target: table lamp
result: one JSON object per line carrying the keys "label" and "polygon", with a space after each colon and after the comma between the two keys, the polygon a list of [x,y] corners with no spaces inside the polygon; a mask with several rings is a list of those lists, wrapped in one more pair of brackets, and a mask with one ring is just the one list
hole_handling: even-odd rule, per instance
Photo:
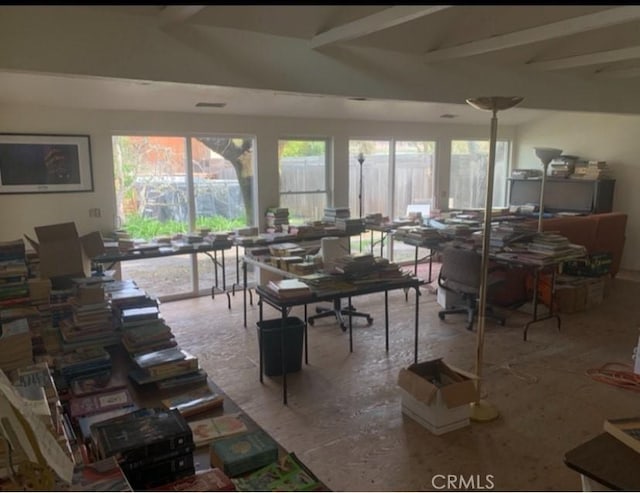
{"label": "table lamp", "polygon": [[544,201],[545,185],[548,167],[552,160],[560,156],[563,152],[561,149],[544,147],[535,147],[534,150],[536,155],[541,161],[543,165],[543,172],[540,190],[539,210],[538,227],[538,233],[542,233],[542,223],[544,211]]}

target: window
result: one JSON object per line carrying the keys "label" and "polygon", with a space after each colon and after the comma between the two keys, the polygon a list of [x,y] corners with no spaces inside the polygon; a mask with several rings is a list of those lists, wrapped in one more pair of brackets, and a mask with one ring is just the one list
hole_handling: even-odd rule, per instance
{"label": "window", "polygon": [[[456,209],[485,208],[486,182],[488,167],[489,141],[479,141],[453,140],[451,148],[450,188],[449,208]],[[496,144],[496,152],[493,195],[492,202],[494,207],[504,207],[506,203],[506,192],[508,165],[509,142],[499,140]]]}
{"label": "window", "polygon": [[[113,136],[114,172],[119,227],[126,229],[133,239],[152,240],[160,236],[170,236],[206,228],[212,231],[230,231],[253,222],[253,139],[244,137],[130,136]],[[168,258],[121,262],[122,278],[132,278],[150,294],[163,299],[209,293],[214,281],[214,267],[210,258],[204,254],[173,256]],[[228,281],[235,280],[234,262],[226,259]]]}
{"label": "window", "polygon": [[328,203],[327,179],[328,169],[327,160],[329,145],[327,140],[295,140],[283,139],[278,141],[279,159],[280,207],[289,209],[289,224],[303,224],[307,222],[316,220],[324,216],[324,210]]}
{"label": "window", "polygon": [[[420,211],[426,214],[432,203],[434,186],[435,141],[400,141],[350,140],[349,145],[349,205],[352,216],[380,213],[392,220],[399,217],[406,217],[410,211]],[[352,245],[352,249],[370,250],[373,242],[373,254],[389,257],[398,262],[413,259],[414,248],[399,242],[392,243],[389,238],[384,238],[383,249],[379,249],[384,236],[380,233],[373,231],[373,235],[367,234],[363,235],[361,245]],[[360,152],[364,159],[361,168],[358,158]]]}

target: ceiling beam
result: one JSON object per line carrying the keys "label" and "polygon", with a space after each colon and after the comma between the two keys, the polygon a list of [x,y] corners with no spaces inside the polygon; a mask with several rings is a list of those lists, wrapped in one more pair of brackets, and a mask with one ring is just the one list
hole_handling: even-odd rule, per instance
{"label": "ceiling beam", "polygon": [[640,77],[640,67],[628,67],[630,68],[625,68],[605,70],[598,71],[594,75],[599,78],[636,78]]}
{"label": "ceiling beam", "polygon": [[405,6],[394,6],[373,14],[337,27],[328,30],[313,37],[310,42],[311,48],[316,49],[331,44],[343,41],[347,41],[402,24],[421,17],[433,14],[442,10],[450,8],[452,6],[441,6],[433,5],[429,6],[421,5],[409,5]]}
{"label": "ceiling beam", "polygon": [[168,5],[163,7],[160,13],[160,21],[161,25],[167,25],[186,21],[188,19],[206,7],[205,5]]}
{"label": "ceiling beam", "polygon": [[547,24],[510,33],[496,36],[456,46],[432,51],[422,55],[426,63],[442,60],[472,56],[523,45],[539,42],[623,23],[631,22],[640,19],[640,6],[623,6]]}
{"label": "ceiling beam", "polygon": [[632,59],[640,58],[640,46],[630,47],[569,57],[545,61],[527,63],[527,67],[538,70],[559,70],[586,66],[603,64]]}

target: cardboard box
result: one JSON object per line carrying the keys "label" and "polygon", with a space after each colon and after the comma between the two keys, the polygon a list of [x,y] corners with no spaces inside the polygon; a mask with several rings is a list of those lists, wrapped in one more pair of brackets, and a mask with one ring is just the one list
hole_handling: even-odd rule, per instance
{"label": "cardboard box", "polygon": [[442,434],[468,425],[470,421],[470,403],[476,400],[477,393],[474,375],[447,365],[440,359],[414,364],[405,369],[401,369],[398,378],[398,384],[401,388],[402,402],[402,412],[414,419],[427,428],[434,434]]}
{"label": "cardboard box", "polygon": [[35,227],[37,242],[25,236],[40,258],[40,278],[50,278],[54,287],[68,287],[68,280],[72,277],[87,277],[91,275],[91,258],[105,252],[101,234],[95,231],[80,238],[73,222]]}
{"label": "cardboard box", "polygon": [[466,306],[466,303],[461,294],[446,290],[439,287],[437,289],[437,303],[445,309],[450,309],[455,307],[459,307]]}

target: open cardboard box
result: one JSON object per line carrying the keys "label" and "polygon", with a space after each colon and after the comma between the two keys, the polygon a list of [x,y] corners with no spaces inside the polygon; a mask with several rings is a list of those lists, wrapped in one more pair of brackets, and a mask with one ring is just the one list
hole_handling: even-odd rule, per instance
{"label": "open cardboard box", "polygon": [[405,369],[401,369],[398,378],[398,384],[401,388],[403,412],[411,417],[429,429],[433,434],[439,434],[468,425],[470,421],[470,403],[477,399],[476,376],[472,374],[448,365],[441,358],[411,365]]}
{"label": "open cardboard box", "polygon": [[37,242],[25,235],[25,237],[38,255],[40,260],[40,277],[51,279],[54,288],[68,287],[71,277],[89,277],[91,273],[91,258],[100,254],[104,253],[104,244],[100,232],[92,232],[81,237],[78,235],[75,223],[69,222],[43,226],[35,227]]}

